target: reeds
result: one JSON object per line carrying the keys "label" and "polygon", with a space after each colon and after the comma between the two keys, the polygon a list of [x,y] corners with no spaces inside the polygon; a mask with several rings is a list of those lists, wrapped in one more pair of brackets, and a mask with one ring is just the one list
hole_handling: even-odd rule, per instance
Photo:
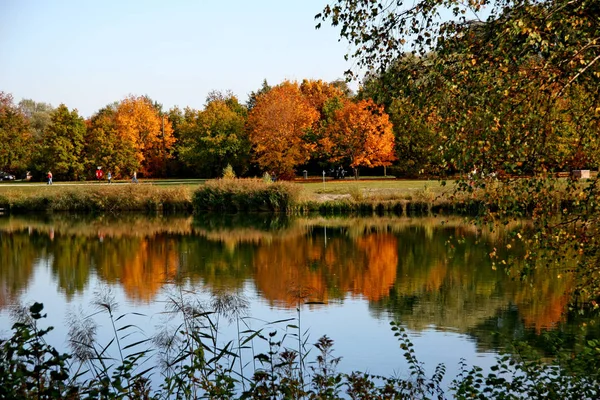
{"label": "reeds", "polygon": [[82,187],[78,186],[69,187],[57,185],[53,187],[41,187],[35,191],[11,191],[4,194],[4,198],[0,198],[0,206],[4,205],[12,213],[19,213],[37,211],[101,212],[134,211],[191,211],[191,190],[183,186],[169,187],[163,187],[151,185],[103,185]]}
{"label": "reeds", "polygon": [[318,212],[323,215],[340,214],[377,215],[389,214],[411,216],[425,216],[441,214],[444,215],[477,215],[483,210],[481,202],[476,200],[460,201],[438,200],[433,201],[413,200],[392,200],[382,201],[370,199],[365,199],[358,201],[351,199],[343,199],[339,200],[332,200],[321,202],[310,201],[299,204],[293,209],[302,212]]}
{"label": "reeds", "polygon": [[152,212],[192,212],[199,214],[206,212],[260,212],[293,213],[316,212],[323,214],[373,214],[392,213],[397,215],[418,216],[434,214],[476,214],[482,211],[481,202],[469,196],[449,197],[427,188],[405,192],[391,193],[354,187],[349,188],[350,193],[330,195],[304,190],[303,185],[289,182],[273,182],[263,179],[246,179],[229,178],[208,181],[194,191],[187,186],[134,185],[130,184],[81,186],[73,185],[40,186],[31,191],[16,187],[0,194],[0,208],[5,213],[48,212],[61,211],[86,213],[131,211]]}
{"label": "reeds", "polygon": [[196,190],[193,195],[193,208],[196,213],[203,211],[218,211],[235,212],[246,211],[257,212],[261,211],[282,212],[291,211],[297,205],[302,190],[299,185],[287,182],[269,182],[259,179],[218,179],[209,181],[203,186]]}
{"label": "reeds", "polygon": [[[345,398],[364,399],[403,398],[416,399],[477,398],[548,398],[551,392],[553,398],[597,398],[600,391],[598,360],[599,340],[590,340],[578,354],[559,354],[552,363],[540,361],[530,349],[520,349],[519,356],[506,355],[499,357],[486,376],[480,367],[469,367],[462,359],[459,373],[452,381],[446,394],[442,384],[447,370],[443,364],[437,365],[429,377],[424,364],[418,360],[409,334],[400,323],[391,322],[391,330],[398,341],[407,369],[404,377],[384,377],[362,372],[341,373],[336,370],[340,358],[334,355],[332,340],[325,335],[314,344],[317,354],[313,363],[305,364],[307,338],[293,318],[267,323],[262,329],[253,329],[247,322],[245,301],[234,296],[217,296],[208,304],[194,298],[192,294],[181,291],[167,302],[167,314],[171,320],[154,339],[146,337],[134,321],[143,315],[135,313],[117,315],[117,306],[110,292],[98,292],[93,303],[96,313],[70,320],[69,341],[71,352],[62,354],[44,340],[52,328],[42,327],[43,305],[36,303],[18,313],[10,338],[0,340],[0,398],[76,399],[80,398],[127,399],[195,399],[200,398],[223,399],[340,399]],[[219,315],[225,321],[237,323],[237,337],[222,345],[217,338],[219,331]],[[96,337],[96,318],[107,317],[112,330],[112,338],[106,343],[99,343]],[[299,339],[292,345],[286,338]]]}

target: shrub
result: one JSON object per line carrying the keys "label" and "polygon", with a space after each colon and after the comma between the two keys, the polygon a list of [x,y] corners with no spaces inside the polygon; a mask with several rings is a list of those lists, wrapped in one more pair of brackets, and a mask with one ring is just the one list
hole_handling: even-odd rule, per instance
{"label": "shrub", "polygon": [[206,210],[211,211],[227,211],[231,212],[246,211],[273,211],[277,212],[290,211],[297,205],[301,189],[298,185],[286,182],[267,183],[259,179],[222,179],[218,180],[207,181],[205,185],[196,190],[193,195],[193,208],[195,213]]}
{"label": "shrub", "polygon": [[236,178],[236,175],[231,165],[230,164],[226,164],[228,165],[223,169],[223,179],[232,179]]}

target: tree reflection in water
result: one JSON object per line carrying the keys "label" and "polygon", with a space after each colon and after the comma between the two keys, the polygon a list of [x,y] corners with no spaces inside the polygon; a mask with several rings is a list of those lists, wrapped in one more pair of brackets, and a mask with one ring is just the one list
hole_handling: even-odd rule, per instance
{"label": "tree reflection in water", "polygon": [[154,302],[165,283],[200,285],[213,293],[215,299],[226,299],[239,292],[251,281],[264,302],[279,307],[294,308],[303,303],[342,303],[345,299],[353,297],[367,300],[374,316],[390,315],[406,323],[410,329],[421,330],[433,326],[468,333],[489,325],[489,321],[508,310],[516,310],[524,327],[538,332],[555,327],[564,321],[571,282],[568,276],[557,277],[550,274],[538,274],[525,284],[492,267],[489,252],[502,252],[511,239],[498,232],[482,233],[458,219],[381,217],[369,218],[299,218],[258,214],[254,215],[205,215],[195,221],[189,217],[107,216],[94,217],[58,216],[38,218],[5,217],[0,220],[0,308],[15,303],[26,290],[37,267],[47,264],[58,286],[57,290],[68,297],[87,292],[91,274],[110,285],[120,286],[131,301],[140,304]]}

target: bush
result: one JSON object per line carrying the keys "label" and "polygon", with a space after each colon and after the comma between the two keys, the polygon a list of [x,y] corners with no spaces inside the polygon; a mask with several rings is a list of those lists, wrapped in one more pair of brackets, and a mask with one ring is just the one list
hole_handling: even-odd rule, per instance
{"label": "bush", "polygon": [[223,176],[222,174],[223,179],[232,179],[236,178],[236,174],[235,173],[232,166],[230,164],[226,164],[228,165],[223,169]]}
{"label": "bush", "polygon": [[194,212],[207,211],[226,211],[230,212],[247,211],[266,211],[283,212],[292,210],[298,203],[301,188],[293,183],[283,182],[267,183],[259,179],[222,179],[209,181],[194,192],[192,201]]}

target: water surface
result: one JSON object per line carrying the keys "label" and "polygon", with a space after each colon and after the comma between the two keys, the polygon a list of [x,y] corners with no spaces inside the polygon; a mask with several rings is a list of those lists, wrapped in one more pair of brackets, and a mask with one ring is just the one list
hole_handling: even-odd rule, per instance
{"label": "water surface", "polygon": [[[199,217],[98,216],[57,215],[38,217],[0,217],[0,331],[6,333],[10,327],[9,308],[16,303],[44,302],[50,324],[56,327],[50,340],[64,349],[69,316],[79,313],[92,314],[95,292],[111,290],[119,304],[119,313],[134,311],[146,314],[134,320],[149,335],[165,323],[163,312],[168,297],[184,294],[209,302],[224,293],[243,296],[250,302],[248,323],[258,330],[265,322],[288,318],[299,319],[311,344],[324,333],[335,340],[336,355],[342,356],[341,371],[361,370],[386,375],[406,373],[406,365],[388,323],[397,320],[410,331],[419,358],[431,371],[438,362],[446,363],[449,377],[455,376],[460,358],[484,367],[493,363],[495,355],[514,338],[528,339],[535,346],[542,331],[577,331],[577,325],[566,322],[564,315],[570,278],[541,274],[524,284],[491,264],[490,252],[519,251],[519,245],[504,232],[483,232],[457,218],[405,218],[392,216],[364,218],[291,217],[267,215],[207,215]],[[221,323],[224,337],[235,333],[235,324]],[[107,320],[100,331],[101,341],[110,338]],[[268,328],[285,330],[285,324]]]}

